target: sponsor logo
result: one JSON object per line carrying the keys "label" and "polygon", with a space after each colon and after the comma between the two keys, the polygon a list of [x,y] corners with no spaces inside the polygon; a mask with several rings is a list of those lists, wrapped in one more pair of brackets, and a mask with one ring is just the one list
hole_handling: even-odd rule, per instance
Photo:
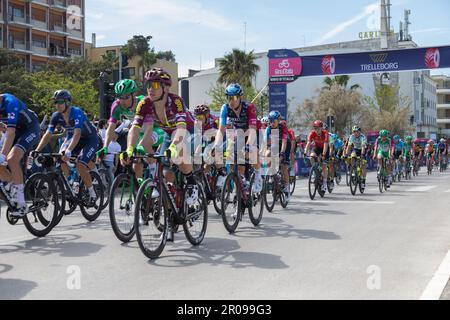
{"label": "sponsor logo", "polygon": [[438,48],[429,48],[431,49],[427,49],[425,55],[425,64],[427,68],[432,68],[430,69],[439,68],[440,62],[440,52]]}
{"label": "sponsor logo", "polygon": [[369,54],[370,60],[374,63],[372,64],[362,64],[361,67],[361,71],[366,72],[388,71],[393,70],[398,70],[399,68],[399,63],[397,62],[386,62],[387,58],[389,57],[389,53],[377,53],[375,54]]}
{"label": "sponsor logo", "polygon": [[321,65],[323,74],[329,75],[334,74],[336,69],[336,64],[335,59],[333,56],[327,55],[329,56],[324,56],[322,60],[322,64]]}
{"label": "sponsor logo", "polygon": [[371,59],[374,63],[384,63],[386,60],[388,56],[388,54],[386,53],[382,53],[378,54],[371,54],[369,55]]}

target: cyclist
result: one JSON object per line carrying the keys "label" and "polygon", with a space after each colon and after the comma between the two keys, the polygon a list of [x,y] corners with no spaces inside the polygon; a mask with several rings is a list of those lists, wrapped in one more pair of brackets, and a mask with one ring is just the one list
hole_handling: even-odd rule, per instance
{"label": "cyclist", "polygon": [[410,162],[411,162],[413,151],[413,145],[412,140],[413,142],[413,137],[411,136],[406,136],[405,139],[405,141],[403,155],[405,163],[409,161]]}
{"label": "cyclist", "polygon": [[[72,97],[68,91],[63,89],[55,92],[53,98],[57,110],[52,116],[47,131],[41,139],[35,151],[40,153],[48,143],[55,131],[56,126],[60,125],[61,127],[66,129],[67,133],[65,140],[60,149],[60,152],[63,156],[63,161],[66,161],[73,156],[77,156],[76,169],[89,191],[90,199],[90,203],[94,204],[97,197],[96,191],[93,186],[91,177],[89,171],[95,169],[95,165],[93,160],[101,144],[101,139],[92,123],[88,119],[86,115],[80,108],[71,105]],[[67,178],[69,175],[69,166],[64,162],[61,166],[63,173]]]}
{"label": "cyclist", "polygon": [[435,150],[435,145],[434,140],[432,140],[430,139],[427,144],[425,148],[425,152],[427,161],[427,169],[428,167],[429,162],[431,162],[431,166],[433,166],[434,162]]}
{"label": "cyclist", "polygon": [[331,188],[334,188],[334,178],[336,174],[335,171],[335,163],[336,165],[336,169],[339,170],[339,161],[340,155],[342,152],[344,145],[343,141],[339,138],[337,134],[331,133],[330,134],[330,139],[329,143],[330,147],[330,155],[331,155],[329,168],[330,172],[330,177]]}
{"label": "cyclist", "polygon": [[[235,131],[235,137],[226,137],[233,142],[237,136],[236,130],[243,130],[245,134],[245,141],[246,145],[245,149],[252,153],[256,152],[257,156],[257,160],[255,164],[251,164],[255,170],[254,191],[257,193],[262,191],[263,180],[262,180],[260,159],[258,155],[258,150],[259,148],[257,130],[258,130],[258,125],[256,113],[256,109],[254,105],[243,100],[243,90],[239,84],[233,83],[228,86],[225,90],[225,94],[229,102],[222,106],[219,123],[219,129],[216,135],[214,149],[218,151],[219,143],[223,141],[223,137],[227,128],[231,129]],[[239,169],[241,176],[244,176],[244,167],[240,166]],[[226,147],[231,150],[231,148],[234,143],[232,143]]]}
{"label": "cyclist", "polygon": [[40,125],[37,115],[33,111],[29,110],[25,104],[13,95],[8,93],[0,94],[0,113],[3,118],[7,118],[6,132],[4,134],[4,140],[1,148],[0,157],[0,180],[9,184],[12,201],[17,210],[12,212],[11,215],[19,218],[24,216],[28,210],[25,200],[24,191],[24,174],[22,168],[21,161],[27,152],[32,150],[39,141]]}
{"label": "cyclist", "polygon": [[268,116],[265,116],[261,118],[261,128],[265,133],[266,128],[270,125],[270,122]]}
{"label": "cyclist", "polygon": [[439,159],[439,165],[442,161],[444,156],[445,157],[446,156],[447,148],[446,144],[446,140],[442,138],[439,142],[437,146],[437,150]]}
{"label": "cyclist", "polygon": [[314,166],[315,164],[315,158],[321,155],[322,157],[322,171],[323,183],[321,188],[324,193],[327,189],[327,185],[328,175],[327,169],[329,157],[329,133],[323,127],[323,122],[319,120],[315,120],[313,124],[313,131],[311,131],[308,137],[308,141],[305,150],[305,156],[309,153],[312,143],[314,147],[310,155],[311,159],[311,165]]}
{"label": "cyclist", "polygon": [[382,160],[384,159],[386,162],[387,171],[388,175],[388,187],[390,187],[392,183],[391,167],[388,163],[391,158],[392,147],[391,149],[392,142],[389,136],[389,132],[386,130],[381,130],[375,144],[374,154],[373,159],[378,159],[378,173],[380,173],[382,166]]}
{"label": "cyclist", "polygon": [[288,130],[288,135],[290,142],[290,165],[289,163],[290,169],[290,176],[294,177],[295,175],[295,165],[296,153],[298,148],[297,146],[296,139],[294,131],[290,128],[288,127],[286,121],[282,120],[281,123],[285,125],[286,125],[286,126]]}
{"label": "cyclist", "polygon": [[[130,158],[134,153],[139,137],[140,132],[146,120],[148,121],[144,128],[144,133],[140,144],[146,153],[151,154],[154,152],[152,146],[154,144],[153,131],[153,124],[155,124],[166,133],[166,137],[160,148],[160,153],[163,154],[169,147],[172,154],[172,160],[179,159],[183,159],[177,166],[185,177],[187,181],[186,203],[190,206],[197,202],[198,198],[198,188],[193,173],[193,167],[191,159],[186,160],[185,156],[189,157],[190,154],[184,155],[182,150],[178,155],[177,146],[183,142],[183,135],[187,135],[186,128],[192,134],[194,127],[194,119],[182,99],[178,96],[169,92],[172,82],[170,74],[166,71],[160,68],[154,68],[145,73],[145,79],[148,95],[138,105],[132,127],[129,132],[128,137],[126,155]],[[124,164],[127,163],[122,152],[120,161]],[[166,172],[168,180],[173,180],[171,174]]]}
{"label": "cyclist", "polygon": [[280,112],[276,111],[272,111],[269,113],[269,117],[270,125],[266,128],[265,137],[265,141],[267,145],[266,157],[269,158],[271,157],[272,134],[272,130],[278,130],[279,153],[280,159],[280,164],[281,172],[285,185],[284,192],[288,201],[290,197],[289,180],[289,168],[291,152],[291,139],[290,139],[286,122],[281,121],[281,116]]}
{"label": "cyclist", "polygon": [[362,188],[365,189],[366,185],[367,169],[365,157],[367,146],[367,140],[360,127],[355,125],[352,129],[352,135],[350,135],[347,146],[345,152],[346,157],[350,152],[350,150],[353,146],[353,150],[351,154],[351,166],[355,166],[355,158],[358,157],[362,159],[361,163],[362,183]]}
{"label": "cyclist", "polygon": [[413,144],[414,160],[415,163],[414,166],[415,169],[419,170],[422,157],[424,153],[424,152],[420,144],[420,140],[419,139],[415,139]]}
{"label": "cyclist", "polygon": [[397,174],[401,174],[401,172],[397,172],[398,166],[398,162],[399,160],[402,168],[403,164],[403,157],[402,157],[404,149],[404,142],[401,140],[399,135],[395,135],[393,138],[393,143],[392,150],[391,154],[393,155],[393,159],[394,171]]}

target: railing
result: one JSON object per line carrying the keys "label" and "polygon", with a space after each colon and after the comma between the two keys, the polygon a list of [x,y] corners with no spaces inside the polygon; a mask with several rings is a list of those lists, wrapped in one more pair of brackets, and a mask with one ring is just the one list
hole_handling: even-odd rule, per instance
{"label": "railing", "polygon": [[77,30],[70,29],[69,32],[72,36],[74,36],[78,38],[82,38],[83,36],[82,32]]}
{"label": "railing", "polygon": [[61,57],[67,57],[66,48],[58,46],[54,47],[50,47],[49,54],[50,56]]}
{"label": "railing", "polygon": [[23,50],[29,50],[30,47],[30,43],[27,41],[20,39],[13,39],[15,38],[8,40],[8,44],[10,49]]}
{"label": "railing", "polygon": [[49,4],[48,0],[33,0],[33,2],[39,3],[47,5]]}
{"label": "railing", "polygon": [[26,24],[30,24],[30,16],[28,15],[23,16],[25,17],[21,17],[15,16],[10,13],[8,16],[8,21],[11,22],[21,23]]}
{"label": "railing", "polygon": [[51,5],[55,7],[67,8],[65,7],[67,7],[67,2],[63,0],[52,0]]}
{"label": "railing", "polygon": [[80,56],[82,55],[81,50],[82,49],[77,49],[69,48],[68,50],[68,54],[71,55]]}
{"label": "railing", "polygon": [[48,49],[46,48],[41,47],[37,46],[32,46],[32,50],[34,54],[36,54],[48,56]]}
{"label": "railing", "polygon": [[48,28],[47,23],[39,20],[32,19],[32,25],[35,27],[47,30]]}
{"label": "railing", "polygon": [[52,31],[66,33],[67,31],[66,26],[62,24],[58,23],[54,23],[54,24],[50,26],[50,30]]}

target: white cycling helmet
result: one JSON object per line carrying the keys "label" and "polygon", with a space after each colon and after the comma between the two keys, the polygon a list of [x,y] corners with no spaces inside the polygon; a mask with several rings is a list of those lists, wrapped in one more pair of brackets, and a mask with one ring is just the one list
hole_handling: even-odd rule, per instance
{"label": "white cycling helmet", "polygon": [[262,124],[269,125],[270,123],[270,121],[268,117],[266,116],[262,118],[261,121]]}

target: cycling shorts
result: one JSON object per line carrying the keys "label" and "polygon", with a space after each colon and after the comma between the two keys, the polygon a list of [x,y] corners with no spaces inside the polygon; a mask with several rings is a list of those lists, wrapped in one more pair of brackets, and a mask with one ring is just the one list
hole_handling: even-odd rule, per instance
{"label": "cycling shorts", "polygon": [[33,150],[35,147],[39,142],[40,129],[39,124],[37,124],[31,128],[24,128],[23,130],[17,131],[16,132],[15,138],[13,143],[13,147],[17,147],[21,149],[25,154]]}

